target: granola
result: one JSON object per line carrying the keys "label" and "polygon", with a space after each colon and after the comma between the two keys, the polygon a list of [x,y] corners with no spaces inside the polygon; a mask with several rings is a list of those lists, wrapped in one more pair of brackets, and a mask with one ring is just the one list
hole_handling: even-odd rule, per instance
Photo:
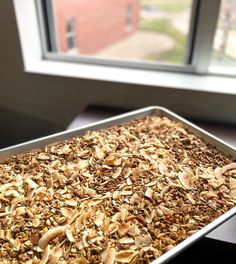
{"label": "granola", "polygon": [[41,264],[66,263],[72,264],[101,263],[109,264],[128,263],[149,263],[233,207],[236,201],[236,166],[231,157],[218,151],[211,145],[195,135],[182,125],[167,118],[154,115],[132,121],[122,125],[96,131],[89,131],[81,136],[23,154],[16,155],[0,163],[0,262],[4,264],[13,263]]}

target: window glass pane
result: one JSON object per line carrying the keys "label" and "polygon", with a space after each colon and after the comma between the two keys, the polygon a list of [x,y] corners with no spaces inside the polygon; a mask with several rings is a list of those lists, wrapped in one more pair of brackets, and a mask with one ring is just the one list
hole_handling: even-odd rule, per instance
{"label": "window glass pane", "polygon": [[[185,64],[189,29],[192,0],[107,0],[53,0],[53,17],[55,34],[50,34],[55,38],[52,42],[56,42],[56,52],[76,56],[89,56],[97,58],[154,63],[166,63]],[[71,46],[67,33],[74,32],[75,42],[77,52],[68,52]],[[73,17],[72,24],[67,22]]]}
{"label": "window glass pane", "polygon": [[217,27],[215,35],[213,50],[211,63],[213,66],[234,67],[236,66],[236,0],[223,0],[221,4],[220,14],[219,15]]}

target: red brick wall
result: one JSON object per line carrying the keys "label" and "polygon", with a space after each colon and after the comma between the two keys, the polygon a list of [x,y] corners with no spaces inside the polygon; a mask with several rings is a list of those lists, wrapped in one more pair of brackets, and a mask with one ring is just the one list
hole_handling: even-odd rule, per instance
{"label": "red brick wall", "polygon": [[[54,0],[54,10],[55,24],[57,35],[58,50],[61,52],[67,52],[67,44],[65,35],[66,33],[66,20],[73,17],[75,19],[76,35],[77,46],[80,54],[93,54],[110,44],[130,34],[137,29],[139,20],[139,13],[140,5],[139,0]],[[132,31],[126,31],[125,17],[127,6],[132,4],[133,26]]]}

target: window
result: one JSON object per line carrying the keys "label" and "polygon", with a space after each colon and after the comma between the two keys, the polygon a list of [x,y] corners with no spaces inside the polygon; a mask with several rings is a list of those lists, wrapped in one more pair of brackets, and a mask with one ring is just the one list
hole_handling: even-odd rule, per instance
{"label": "window", "polygon": [[[106,79],[112,80],[105,72],[105,68],[112,72],[126,70],[125,74],[128,80],[131,69],[134,76],[137,69],[154,77],[154,72],[158,75],[165,70],[165,74],[172,72],[189,73],[193,76],[213,76],[230,74],[235,76],[234,56],[231,50],[235,51],[234,45],[235,17],[235,0],[125,0],[121,1],[95,0],[84,1],[80,0],[75,1],[71,0],[64,1],[60,0],[14,0],[19,27],[23,51],[25,54],[31,52],[26,62],[32,62],[32,53],[37,50],[28,44],[26,36],[33,32],[30,28],[26,27],[27,23],[23,17],[23,10],[20,6],[30,6],[31,12],[38,12],[37,16],[31,17],[34,21],[35,41],[38,49],[35,60],[40,57],[43,61],[37,64],[58,62],[67,64],[67,66],[78,65],[77,69],[73,69],[71,76],[77,76],[78,66],[83,76],[90,76],[85,69],[89,67],[101,66],[100,68],[96,67],[96,72],[99,68],[106,75]],[[65,26],[68,17],[73,18],[73,25]],[[74,34],[65,41],[66,29]],[[131,24],[132,30],[124,30],[127,26]],[[59,37],[64,34],[64,45]],[[68,52],[68,48],[74,46],[73,52]],[[141,83],[150,83],[149,78],[145,81],[141,80]],[[104,79],[97,73],[95,78]],[[178,86],[183,87],[182,80]],[[59,22],[61,18],[63,25]],[[230,82],[235,81],[231,78]],[[206,84],[204,80],[203,87]]]}
{"label": "window", "polygon": [[211,66],[215,66],[215,70],[224,68],[225,71],[229,71],[231,70],[235,71],[234,67],[236,66],[236,0],[223,0],[221,4],[215,35],[212,54],[211,61]]}
{"label": "window", "polygon": [[[58,0],[40,0],[43,3],[47,2],[46,7],[47,15],[43,25],[52,29],[47,40],[51,43],[56,43],[56,52],[49,47],[46,52],[56,55],[56,53],[68,55],[67,50],[63,46],[61,36],[63,33],[63,25],[60,23],[68,16],[75,18],[67,21],[67,37],[68,47],[72,48],[77,47],[79,42],[79,52],[73,54],[73,59],[86,60],[91,63],[98,63],[128,65],[135,63],[134,67],[149,67],[154,68],[160,64],[183,65],[181,66],[190,65],[190,48],[192,39],[191,16],[194,0],[116,0],[112,1],[104,0],[77,1],[71,0],[64,1]],[[51,2],[52,8],[47,8],[48,2]],[[77,25],[75,35],[75,20]]]}

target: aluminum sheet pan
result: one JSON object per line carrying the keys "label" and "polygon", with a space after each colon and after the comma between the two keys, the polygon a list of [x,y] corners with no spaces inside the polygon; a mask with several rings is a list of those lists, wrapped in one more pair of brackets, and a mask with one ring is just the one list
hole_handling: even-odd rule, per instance
{"label": "aluminum sheet pan", "polygon": [[[67,139],[80,135],[84,133],[89,130],[96,130],[113,126],[122,124],[128,121],[144,117],[149,115],[156,114],[163,117],[167,117],[175,121],[177,121],[185,125],[191,132],[205,140],[213,145],[219,150],[232,156],[233,159],[236,159],[236,149],[225,142],[190,122],[180,116],[165,108],[157,106],[148,107],[133,111],[120,115],[97,122],[81,127],[71,130],[55,134],[10,147],[0,150],[0,160],[3,160],[13,155],[26,152],[35,149]],[[161,256],[156,260],[151,263],[155,264],[159,264],[166,263],[171,259],[214,229],[223,223],[236,214],[236,206],[230,210],[195,233],[177,245],[172,249]]]}

